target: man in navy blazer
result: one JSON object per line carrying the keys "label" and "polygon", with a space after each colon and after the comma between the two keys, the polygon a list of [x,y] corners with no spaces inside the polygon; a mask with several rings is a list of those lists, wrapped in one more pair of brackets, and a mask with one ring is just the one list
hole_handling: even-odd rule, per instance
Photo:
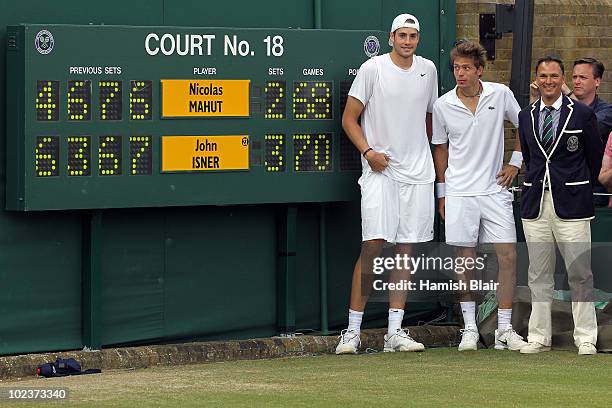
{"label": "man in navy blazer", "polygon": [[528,345],[520,351],[527,354],[550,350],[552,332],[551,325],[551,313],[552,293],[554,288],[555,246],[556,241],[568,272],[568,280],[572,293],[572,308],[575,328],[574,339],[580,355],[596,354],[597,324],[592,296],[593,288],[590,253],[590,220],[594,218],[593,185],[599,175],[603,151],[598,133],[596,116],[590,108],[563,95],[561,89],[564,82],[564,69],[562,61],[555,57],[549,56],[539,60],[536,66],[536,81],[542,97],[525,108],[519,113],[519,134],[526,171],[521,200],[521,213],[529,254],[530,263],[528,277],[532,298],[532,311],[529,323]]}

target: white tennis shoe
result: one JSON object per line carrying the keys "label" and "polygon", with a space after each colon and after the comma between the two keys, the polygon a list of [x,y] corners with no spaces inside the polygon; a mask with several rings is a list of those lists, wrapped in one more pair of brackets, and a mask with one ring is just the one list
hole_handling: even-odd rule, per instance
{"label": "white tennis shoe", "polygon": [[462,338],[460,343],[458,347],[458,351],[473,351],[477,350],[477,344],[479,340],[479,333],[477,330],[470,328],[466,329],[461,329]]}
{"label": "white tennis shoe", "polygon": [[360,335],[355,330],[343,329],[339,338],[339,342],[336,348],[335,352],[337,355],[342,354],[357,354],[360,343]]}
{"label": "white tennis shoe", "polygon": [[518,351],[529,344],[524,339],[515,332],[510,324],[507,329],[500,332],[499,330],[495,329],[495,344],[494,348],[497,350],[503,350],[508,349],[512,351]]}
{"label": "white tennis shoe", "polygon": [[391,335],[387,334],[384,335],[384,352],[414,352],[423,351],[425,348],[423,344],[418,342],[411,338],[409,334],[409,330],[396,329],[396,332]]}

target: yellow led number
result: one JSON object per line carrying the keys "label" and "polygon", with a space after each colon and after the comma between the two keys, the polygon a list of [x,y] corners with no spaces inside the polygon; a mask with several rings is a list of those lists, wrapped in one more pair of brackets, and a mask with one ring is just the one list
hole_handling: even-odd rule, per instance
{"label": "yellow led number", "polygon": [[99,161],[99,175],[103,176],[116,175],[121,175],[122,173],[121,169],[122,165],[122,152],[121,148],[122,144],[122,140],[121,136],[101,136],[99,139],[99,147],[98,151]]}
{"label": "yellow led number", "polygon": [[328,81],[321,82],[309,81],[303,81],[301,82],[294,82],[293,101],[293,107],[292,111],[295,119],[333,119],[332,98],[332,82]]}
{"label": "yellow led number", "polygon": [[59,81],[55,81],[37,80],[36,99],[36,115],[38,121],[59,121]]}
{"label": "yellow led number", "polygon": [[59,175],[59,137],[55,136],[43,136],[41,137],[37,137],[35,152],[35,173],[37,177],[50,177]]}
{"label": "yellow led number", "polygon": [[284,172],[285,170],[285,136],[284,134],[265,134],[265,167],[267,172]]}
{"label": "yellow led number", "polygon": [[317,134],[294,134],[294,169],[296,172],[311,171],[332,171],[332,138],[330,133],[321,133]]}
{"label": "yellow led number", "polygon": [[148,80],[142,81],[131,80],[130,83],[130,120],[152,120],[152,81]]}
{"label": "yellow led number", "polygon": [[78,81],[76,80],[72,80],[68,82],[67,100],[68,116],[69,121],[76,121],[91,120],[91,80]]}
{"label": "yellow led number", "polygon": [[264,90],[266,102],[265,103],[265,119],[281,119],[285,118],[286,104],[286,94],[285,90],[286,86],[286,81],[268,81]]}
{"label": "yellow led number", "polygon": [[152,140],[151,136],[131,136],[129,140],[130,164],[130,175],[148,175],[152,174]]}
{"label": "yellow led number", "polygon": [[101,81],[99,84],[99,118],[102,120],[122,120],[122,83],[119,81]]}
{"label": "yellow led number", "polygon": [[91,174],[90,157],[90,136],[80,136],[78,137],[68,137],[68,163],[67,170],[69,176],[88,176]]}

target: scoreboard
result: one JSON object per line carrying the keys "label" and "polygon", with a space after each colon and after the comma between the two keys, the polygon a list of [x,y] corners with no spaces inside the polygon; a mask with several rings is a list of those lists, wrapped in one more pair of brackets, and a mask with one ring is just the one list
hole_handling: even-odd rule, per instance
{"label": "scoreboard", "polygon": [[10,210],[40,210],[343,201],[358,198],[356,180],[361,170],[360,156],[341,129],[341,116],[350,86],[359,67],[367,58],[386,52],[388,33],[377,31],[106,26],[46,25],[20,25],[7,28],[7,171],[6,208]]}

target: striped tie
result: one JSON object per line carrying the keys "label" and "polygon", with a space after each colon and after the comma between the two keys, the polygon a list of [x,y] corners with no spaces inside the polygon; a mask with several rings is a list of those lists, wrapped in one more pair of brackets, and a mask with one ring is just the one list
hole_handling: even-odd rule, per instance
{"label": "striped tie", "polygon": [[551,106],[545,106],[545,114],[542,134],[541,139],[543,149],[548,153],[550,153],[550,149],[552,148],[554,140],[554,134],[552,112],[555,108]]}

